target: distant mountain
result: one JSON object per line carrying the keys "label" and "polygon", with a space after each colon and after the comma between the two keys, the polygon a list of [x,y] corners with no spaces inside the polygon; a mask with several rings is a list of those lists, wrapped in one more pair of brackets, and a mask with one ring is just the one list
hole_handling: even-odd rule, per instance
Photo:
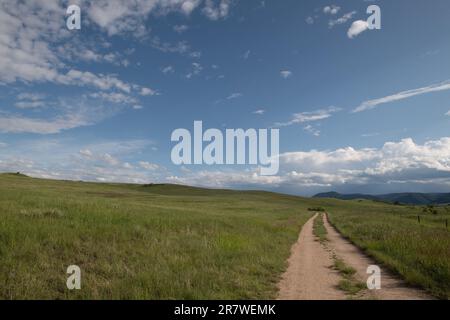
{"label": "distant mountain", "polygon": [[320,193],[314,196],[314,198],[332,198],[344,200],[365,199],[385,202],[407,204],[418,205],[441,204],[450,204],[450,193],[396,193],[381,195],[352,194],[342,194],[335,192],[329,192],[325,193]]}

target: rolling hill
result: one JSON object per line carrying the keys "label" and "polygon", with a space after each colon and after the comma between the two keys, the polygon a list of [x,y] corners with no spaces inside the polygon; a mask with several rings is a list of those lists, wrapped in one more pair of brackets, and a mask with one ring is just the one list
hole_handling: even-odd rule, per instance
{"label": "rolling hill", "polygon": [[345,200],[365,199],[370,200],[386,202],[391,203],[395,203],[415,205],[427,205],[436,204],[434,205],[450,204],[450,193],[396,193],[380,195],[352,194],[342,194],[335,192],[329,192],[325,193],[320,193],[315,195],[314,198],[329,198]]}

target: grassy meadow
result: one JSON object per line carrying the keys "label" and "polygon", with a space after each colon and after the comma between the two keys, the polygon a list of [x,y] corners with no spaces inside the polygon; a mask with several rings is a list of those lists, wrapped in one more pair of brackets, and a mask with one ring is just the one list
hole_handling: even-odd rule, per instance
{"label": "grassy meadow", "polygon": [[425,289],[436,297],[443,299],[450,299],[450,230],[445,227],[445,220],[450,220],[450,206],[445,206],[430,208],[419,206],[403,206],[389,205],[368,200],[340,201],[324,199],[322,204],[328,209],[331,222],[335,225],[340,232],[378,261],[382,263],[405,279],[409,284]]}
{"label": "grassy meadow", "polygon": [[[276,285],[286,266],[286,260],[302,226],[313,213],[309,212],[301,198],[260,192],[212,191],[171,185],[149,185],[103,184],[42,180],[11,174],[0,174],[0,299],[263,299],[276,297]],[[67,266],[77,264],[82,270],[81,289],[70,291],[66,288]]]}
{"label": "grassy meadow", "polygon": [[[438,297],[448,299],[450,292],[450,232],[445,228],[444,220],[450,218],[449,207],[442,207],[432,210],[411,206],[398,206],[365,200],[346,201],[331,199],[311,199],[264,192],[215,190],[210,190],[170,185],[103,184],[35,179],[13,174],[0,174],[0,299],[268,299],[276,297],[278,280],[287,266],[286,261],[304,223],[321,207],[328,212],[331,222],[357,245],[406,279],[409,283],[423,287]],[[82,289],[70,291],[66,288],[67,266],[77,264],[82,270]],[[421,223],[416,219],[421,215]],[[320,232],[320,224],[315,229]]]}

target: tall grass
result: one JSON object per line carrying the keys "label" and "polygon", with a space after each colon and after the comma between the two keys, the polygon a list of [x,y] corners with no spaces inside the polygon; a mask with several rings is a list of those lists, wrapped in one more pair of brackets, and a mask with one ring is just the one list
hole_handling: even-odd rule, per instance
{"label": "tall grass", "polygon": [[[275,298],[278,278],[285,269],[291,246],[296,240],[302,225],[311,215],[299,198],[259,192],[210,191],[176,186],[148,186],[101,184],[41,180],[11,175],[0,175],[0,298],[5,299],[259,299]],[[77,264],[82,270],[81,290],[70,291],[66,288],[67,266]]]}
{"label": "tall grass", "polygon": [[[446,299],[450,298],[450,232],[445,227],[444,221],[449,218],[448,210],[444,207],[438,208],[438,215],[424,214],[421,207],[393,206],[375,203],[371,201],[364,201],[360,202],[331,202],[329,208],[331,222],[348,238],[375,258],[403,277],[410,284],[424,288],[439,298]],[[418,215],[421,216],[419,224]]]}

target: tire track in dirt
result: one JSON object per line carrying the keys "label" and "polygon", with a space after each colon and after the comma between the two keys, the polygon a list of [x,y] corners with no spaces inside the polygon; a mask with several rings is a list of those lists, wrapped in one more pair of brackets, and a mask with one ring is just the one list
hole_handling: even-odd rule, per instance
{"label": "tire track in dirt", "polygon": [[348,265],[356,270],[355,278],[360,281],[365,283],[369,275],[366,273],[368,266],[373,265],[379,266],[381,270],[381,289],[377,290],[366,290],[369,295],[367,298],[372,298],[382,300],[413,300],[434,299],[424,291],[419,289],[410,287],[401,279],[369,257],[361,250],[344,237],[329,223],[326,213],[323,217],[324,225],[327,231],[328,245],[331,250]]}
{"label": "tire track in dirt", "polygon": [[[333,256],[337,257],[356,270],[355,279],[365,283],[369,275],[365,273],[369,265],[378,265],[375,261],[367,256],[358,248],[342,236],[329,222],[326,213],[323,217],[323,222],[328,234],[326,245],[321,244],[313,233],[313,227],[314,219],[320,214],[316,213],[313,217],[308,220],[303,227],[296,242],[291,249],[291,255],[288,261],[288,267],[278,285],[279,290],[278,299],[283,300],[344,300],[350,298],[346,293],[338,288],[339,282],[343,279],[339,272],[333,268],[334,264]],[[391,300],[407,300],[434,299],[422,290],[409,287],[400,279],[384,268],[379,265],[381,272],[381,290],[364,290],[352,298]]]}
{"label": "tire track in dirt", "polygon": [[278,299],[283,300],[338,300],[346,298],[345,293],[336,288],[340,280],[340,276],[338,272],[332,269],[333,261],[330,255],[320,243],[313,234],[313,221],[318,215],[318,213],[304,224],[299,236],[298,240],[291,250],[291,255],[288,261],[288,268],[283,275],[279,285],[279,294]]}

